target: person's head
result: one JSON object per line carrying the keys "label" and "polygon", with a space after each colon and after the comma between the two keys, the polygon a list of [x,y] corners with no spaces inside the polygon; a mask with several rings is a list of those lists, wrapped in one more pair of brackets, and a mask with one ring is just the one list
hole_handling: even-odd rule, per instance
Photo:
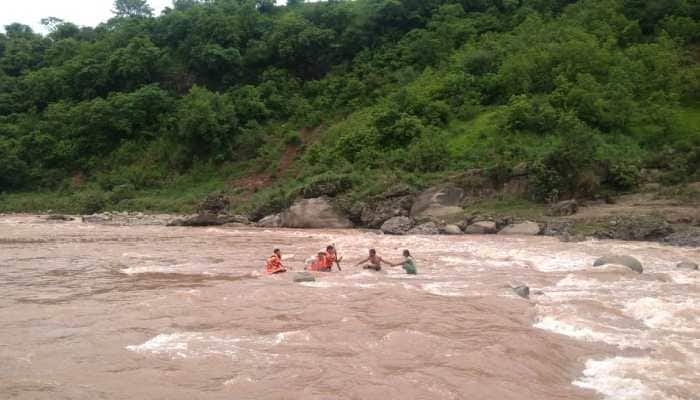
{"label": "person's head", "polygon": [[335,250],[333,246],[332,245],[328,245],[330,246],[327,246],[326,251],[329,253],[335,252]]}
{"label": "person's head", "polygon": [[277,255],[277,256],[281,256],[281,252],[280,249],[276,248],[277,249],[274,249],[273,253]]}
{"label": "person's head", "polygon": [[403,256],[406,257],[410,257],[411,255],[409,250],[404,250],[403,252]]}
{"label": "person's head", "polygon": [[376,250],[374,249],[370,249],[369,251],[369,255],[372,256],[376,256]]}

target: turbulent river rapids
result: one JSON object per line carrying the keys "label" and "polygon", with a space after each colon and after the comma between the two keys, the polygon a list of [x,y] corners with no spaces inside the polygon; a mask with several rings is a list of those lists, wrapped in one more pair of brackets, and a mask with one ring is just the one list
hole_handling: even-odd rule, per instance
{"label": "turbulent river rapids", "polygon": [[[562,243],[553,238],[484,236],[387,236],[353,230],[313,231],[218,228],[171,228],[160,226],[102,226],[78,222],[50,223],[37,216],[0,216],[0,398],[19,399],[528,399],[700,400],[700,272],[675,269],[680,261],[700,261],[700,250],[655,244],[606,241]],[[303,271],[304,260],[332,242],[344,258],[343,271],[317,275],[317,282],[293,283],[292,274],[268,276],[261,272],[274,247],[281,247],[287,267]],[[410,277],[400,268],[387,268],[378,273],[351,267],[365,257],[372,247],[387,261],[400,262],[402,249],[410,249],[417,261],[418,275]],[[618,267],[591,268],[595,259],[609,253],[634,256],[644,264],[644,275]],[[527,284],[531,289],[530,300],[518,297],[510,287]]]}

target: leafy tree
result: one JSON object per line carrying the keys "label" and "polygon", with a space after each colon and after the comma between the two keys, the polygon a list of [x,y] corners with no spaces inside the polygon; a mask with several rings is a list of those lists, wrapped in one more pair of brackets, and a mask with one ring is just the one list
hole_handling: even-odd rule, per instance
{"label": "leafy tree", "polygon": [[140,17],[151,17],[153,14],[153,9],[149,5],[147,0],[115,0],[114,3],[112,12],[117,18]]}

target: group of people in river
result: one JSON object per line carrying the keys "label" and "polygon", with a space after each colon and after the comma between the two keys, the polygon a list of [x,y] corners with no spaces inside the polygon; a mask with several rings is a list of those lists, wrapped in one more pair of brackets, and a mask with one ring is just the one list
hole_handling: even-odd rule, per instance
{"label": "group of people in river", "polygon": [[[404,261],[393,263],[385,260],[377,254],[376,249],[370,249],[368,257],[356,264],[355,267],[363,266],[364,270],[381,271],[383,264],[392,267],[402,266],[407,274],[415,275],[417,272],[416,263],[409,250],[403,250]],[[339,271],[342,271],[340,264],[343,259],[341,256],[339,259],[334,245],[328,245],[325,251],[318,252],[316,256],[309,262],[305,268],[306,270],[316,272],[332,272],[335,265]],[[287,272],[287,268],[284,266],[281,251],[278,247],[267,260],[266,270],[267,274],[273,275]]]}

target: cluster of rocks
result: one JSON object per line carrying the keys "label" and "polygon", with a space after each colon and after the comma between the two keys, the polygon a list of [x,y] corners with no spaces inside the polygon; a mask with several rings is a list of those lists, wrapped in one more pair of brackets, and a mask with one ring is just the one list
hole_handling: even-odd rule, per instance
{"label": "cluster of rocks", "polygon": [[167,225],[176,217],[168,214],[146,214],[139,212],[105,212],[82,216],[80,221],[87,223],[110,225]]}
{"label": "cluster of rocks", "polygon": [[385,222],[380,228],[383,233],[394,235],[432,235],[443,234],[450,235],[473,234],[526,235],[540,235],[542,232],[542,228],[537,222],[526,221],[518,223],[511,223],[500,226],[497,222],[486,220],[478,220],[471,222],[467,221],[457,224],[441,224],[431,221],[420,223],[415,218],[407,217],[394,217]]}
{"label": "cluster of rocks", "polygon": [[[644,272],[644,268],[641,262],[637,259],[631,256],[625,255],[614,255],[610,254],[599,258],[593,263],[593,267],[614,266],[618,266],[627,268],[632,271],[641,274]],[[529,287],[525,285],[519,285],[521,286],[511,287],[512,291],[517,295],[525,299],[529,299],[531,291]],[[700,267],[696,262],[684,261],[677,264],[676,268],[680,270],[699,271]],[[535,292],[535,294],[542,294],[542,292]]]}
{"label": "cluster of rocks", "polygon": [[391,188],[375,202],[354,204],[348,212],[341,211],[332,198],[326,197],[299,200],[286,210],[277,214],[266,216],[257,222],[257,226],[271,228],[351,228],[357,226],[381,230],[384,234],[399,235],[434,235],[443,234],[450,235],[473,234],[534,235],[542,234],[542,227],[536,222],[527,221],[516,223],[512,221],[470,220],[465,219],[463,204],[466,195],[462,189],[447,185],[432,188],[418,194],[413,194],[408,187],[400,186]]}
{"label": "cluster of rocks", "polygon": [[[609,265],[615,265],[627,267],[631,270],[641,274],[644,270],[642,263],[637,259],[631,256],[623,255],[607,255],[596,260],[593,265],[595,267],[599,267]],[[699,270],[698,264],[690,261],[683,261],[676,265],[676,269],[687,270],[691,270],[695,271]]]}

